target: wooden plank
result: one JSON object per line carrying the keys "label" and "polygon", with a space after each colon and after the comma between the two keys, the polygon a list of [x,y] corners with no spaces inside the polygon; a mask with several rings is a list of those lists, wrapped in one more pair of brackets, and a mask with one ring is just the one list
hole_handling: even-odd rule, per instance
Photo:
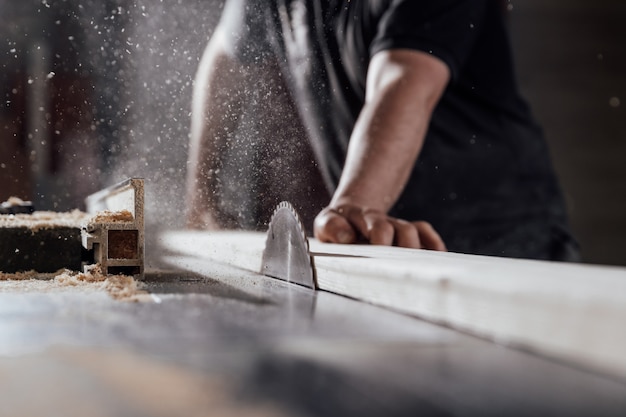
{"label": "wooden plank", "polygon": [[[323,244],[312,239],[310,245],[313,254],[319,288],[414,315],[502,343],[519,347],[621,377],[626,377],[626,330],[626,268],[521,260],[385,247]],[[265,241],[265,233],[243,232],[169,232],[162,237],[163,245],[171,251],[204,258],[258,272]]]}
{"label": "wooden plank", "polygon": [[35,230],[27,227],[0,227],[0,272],[10,273],[23,272],[33,270],[44,273],[52,273],[64,268],[76,270],[80,269],[82,260],[81,231],[80,227],[61,227],[43,228]]}
{"label": "wooden plank", "polygon": [[83,252],[80,239],[82,225],[86,218],[86,214],[76,210],[70,212],[35,211],[31,213],[5,214],[0,215],[0,272],[11,273],[34,270],[42,273],[55,272],[62,268],[80,269]]}

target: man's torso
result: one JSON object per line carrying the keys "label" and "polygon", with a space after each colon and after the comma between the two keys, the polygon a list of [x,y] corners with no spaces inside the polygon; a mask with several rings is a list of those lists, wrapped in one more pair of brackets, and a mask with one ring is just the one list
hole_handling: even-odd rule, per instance
{"label": "man's torso", "polygon": [[301,115],[308,130],[323,173],[331,188],[338,183],[352,129],[364,103],[367,66],[372,55],[382,50],[394,48],[407,48],[432,54],[447,63],[452,73],[450,84],[434,112],[424,145],[409,182],[391,214],[409,220],[426,220],[431,222],[453,249],[455,238],[460,249],[482,232],[485,241],[498,239],[491,226],[517,224],[522,219],[546,228],[565,227],[565,213],[560,191],[549,160],[549,153],[541,132],[517,88],[504,20],[498,0],[440,0],[436,1],[344,0],[321,1],[309,0],[280,0],[254,3],[257,10],[248,12],[248,31],[257,34],[258,50],[247,49],[248,57],[268,52],[282,64]]}

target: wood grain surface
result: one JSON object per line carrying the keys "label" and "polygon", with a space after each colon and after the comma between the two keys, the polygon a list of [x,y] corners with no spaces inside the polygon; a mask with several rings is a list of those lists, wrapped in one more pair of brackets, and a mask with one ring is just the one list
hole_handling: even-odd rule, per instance
{"label": "wood grain surface", "polygon": [[[500,343],[525,349],[579,366],[587,367],[612,375],[626,377],[626,333],[622,330],[626,318],[626,268],[510,259],[387,247],[323,244],[311,238],[310,245],[319,289],[383,306],[471,333]],[[252,271],[259,271],[266,234],[253,232],[196,232],[184,231],[164,233],[160,242],[170,251],[212,260]]]}

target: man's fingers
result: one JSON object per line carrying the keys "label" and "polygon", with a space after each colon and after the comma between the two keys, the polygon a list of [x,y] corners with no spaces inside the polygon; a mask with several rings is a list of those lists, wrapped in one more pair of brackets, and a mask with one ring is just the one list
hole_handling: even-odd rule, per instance
{"label": "man's fingers", "polygon": [[326,208],[316,218],[314,222],[314,234],[316,238],[322,242],[335,243],[355,243],[357,237],[354,229],[346,218],[332,209]]}
{"label": "man's fingers", "polygon": [[394,240],[394,236],[396,233],[394,226],[386,217],[372,215],[368,216],[366,214],[365,218],[367,226],[367,231],[365,234],[371,244],[389,246],[393,245]]}
{"label": "man's fingers", "polygon": [[417,230],[419,235],[422,247],[425,249],[440,251],[447,251],[445,244],[440,236],[432,226],[430,223],[423,221],[418,221],[412,223]]}
{"label": "man's fingers", "polygon": [[395,230],[395,242],[396,246],[408,248],[413,248],[417,249],[422,248],[421,239],[418,232],[417,228],[411,223],[403,220],[396,219],[394,220]]}
{"label": "man's fingers", "polygon": [[367,236],[370,243],[374,245],[394,246],[409,248],[421,248],[419,235],[415,226],[409,222],[403,220],[391,218],[387,216],[374,216],[374,218],[368,218],[366,215],[366,220],[368,227]]}
{"label": "man's fingers", "polygon": [[322,242],[337,243],[355,243],[363,238],[371,244],[389,246],[394,245],[407,248],[420,248],[441,251],[446,251],[446,245],[430,223],[424,221],[410,222],[388,216],[384,213],[372,210],[364,210],[355,206],[343,206],[336,208],[327,207],[315,218],[314,229],[315,237]]}

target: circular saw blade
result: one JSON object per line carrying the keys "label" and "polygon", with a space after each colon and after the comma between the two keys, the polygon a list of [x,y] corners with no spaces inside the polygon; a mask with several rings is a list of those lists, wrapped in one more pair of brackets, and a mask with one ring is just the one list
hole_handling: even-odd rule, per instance
{"label": "circular saw blade", "polygon": [[262,274],[315,289],[316,288],[312,258],[309,252],[309,246],[304,227],[297,213],[291,204],[284,201],[277,206],[270,220],[265,248],[263,254],[261,272]]}

